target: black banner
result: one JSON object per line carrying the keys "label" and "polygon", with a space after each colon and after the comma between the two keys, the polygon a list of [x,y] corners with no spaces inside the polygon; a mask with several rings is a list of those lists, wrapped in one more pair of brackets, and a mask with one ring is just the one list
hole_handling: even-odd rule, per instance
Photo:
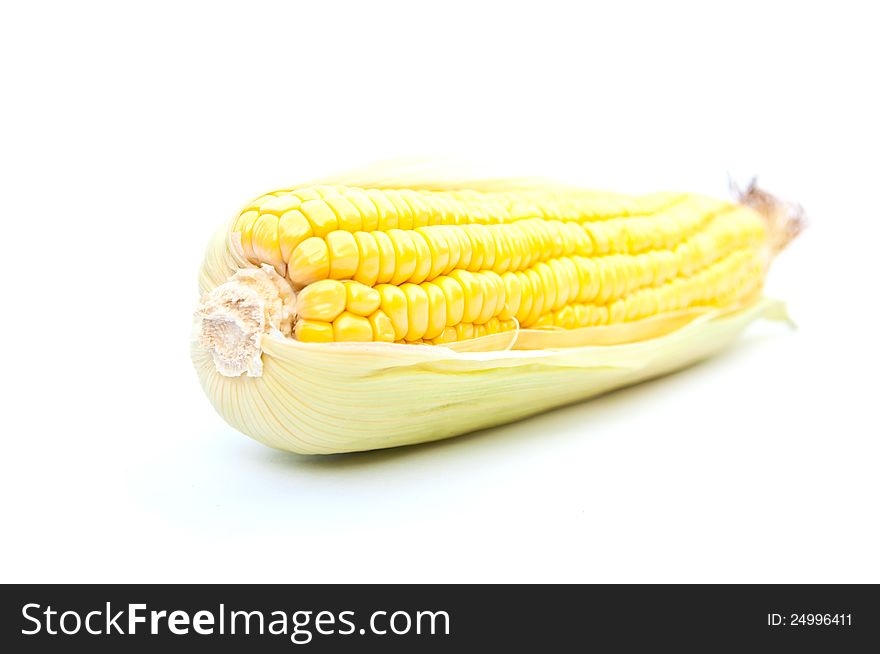
{"label": "black banner", "polygon": [[625,652],[640,648],[703,652],[742,647],[792,651],[860,651],[880,644],[880,596],[876,585],[672,585],[600,585],[594,586],[506,585],[484,586],[438,585],[22,585],[2,586],[2,647],[5,652],[53,652],[79,648],[91,652],[120,652],[136,646],[166,652],[193,651],[193,647],[209,647],[211,651],[286,652],[364,651],[421,652],[457,651],[461,648],[489,647],[493,651],[565,651],[596,646]]}

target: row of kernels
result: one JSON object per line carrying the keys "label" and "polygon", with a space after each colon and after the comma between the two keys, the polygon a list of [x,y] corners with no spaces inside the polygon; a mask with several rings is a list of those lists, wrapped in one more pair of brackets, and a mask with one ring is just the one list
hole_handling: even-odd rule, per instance
{"label": "row of kernels", "polygon": [[603,304],[628,292],[638,284],[647,284],[653,279],[646,256],[642,262],[634,262],[635,257],[618,256],[613,258],[592,259],[584,257],[561,258],[543,262],[523,272],[506,273],[503,277],[507,285],[518,289],[518,293],[508,293],[507,311],[513,315],[525,326],[531,325],[547,312],[560,309],[573,302],[592,302]]}
{"label": "row of kernels", "polygon": [[[366,231],[394,229],[411,229],[431,225],[490,224],[510,223],[525,218],[541,218],[565,221],[578,221],[654,213],[668,209],[668,199],[657,202],[654,196],[629,197],[611,193],[574,191],[505,191],[490,193],[471,191],[420,191],[408,189],[364,189],[342,186],[315,186],[261,196],[247,205],[242,215],[252,212],[280,216],[290,211],[299,211],[310,222],[315,235],[322,236],[337,229],[349,231]],[[708,199],[692,195],[688,203],[708,203]]]}
{"label": "row of kernels", "polygon": [[[475,272],[488,266],[499,273],[533,266],[539,262],[573,254],[583,255],[612,248],[641,249],[641,244],[633,244],[631,232],[618,230],[614,219],[598,225],[610,226],[619,244],[602,238],[611,232],[600,227],[548,220],[525,220],[508,225],[431,226],[410,231],[392,229],[387,232],[354,232],[335,230],[321,238],[313,235],[315,228],[300,210],[290,210],[279,216],[251,211],[242,215],[237,223],[246,257],[273,264],[280,273],[287,272],[295,286],[300,287],[321,279],[354,279],[368,285],[379,283],[421,283],[460,267]],[[676,274],[690,274],[727,250],[744,242],[756,242],[764,236],[761,221],[745,209],[717,215],[707,227],[674,248]],[[682,230],[692,229],[707,218],[685,218],[676,232],[662,215],[653,221],[667,242],[682,236]],[[308,190],[319,198],[305,199],[306,204],[337,192],[329,187],[316,187]],[[668,261],[668,254],[661,249],[648,252]],[[653,283],[662,283],[669,274],[658,274]],[[270,199],[265,205],[280,210],[290,205],[275,206]],[[606,276],[614,278],[613,271],[606,271]],[[632,276],[625,273],[623,280],[631,280]]]}
{"label": "row of kernels", "polygon": [[390,318],[395,331],[395,340],[405,340],[409,341],[437,338],[446,327],[453,327],[461,322],[482,324],[505,312],[506,290],[502,277],[490,271],[475,273],[457,270],[450,274],[422,284],[406,283],[399,286],[391,284],[380,284],[374,288],[379,293],[381,310]]}
{"label": "row of kernels", "polygon": [[[429,338],[442,327],[464,321],[482,323],[497,315],[507,318],[515,317],[524,324],[530,324],[549,311],[558,310],[571,302],[605,304],[645,287],[659,286],[676,277],[688,275],[704,266],[692,264],[694,252],[682,246],[674,253],[659,251],[632,256],[614,255],[599,258],[577,257],[562,257],[539,263],[524,272],[506,272],[500,275],[492,271],[471,272],[464,270],[453,270],[447,275],[434,278],[434,283],[399,282],[402,276],[387,272],[390,283],[380,286],[400,287],[399,292],[386,289],[381,292],[406,299],[397,303],[398,312],[386,308],[388,315],[397,316],[398,341],[408,335],[410,340],[417,338],[414,334],[429,330]],[[332,320],[345,309],[360,315],[368,315],[378,307],[380,292],[356,281],[321,280],[305,286],[298,297],[299,314],[308,319]],[[361,305],[353,305],[352,293],[363,295]],[[404,321],[403,315],[414,314],[409,323]]]}
{"label": "row of kernels", "polygon": [[455,329],[455,341],[493,332],[497,325],[515,325],[514,316],[523,327],[541,328],[550,327],[570,328],[640,319],[660,312],[677,310],[697,304],[711,304],[741,288],[759,285],[762,271],[758,257],[752,251],[742,250],[733,253],[691,277],[676,278],[656,288],[641,289],[608,302],[607,293],[597,295],[595,303],[575,302],[579,294],[573,291],[580,284],[574,261],[553,261],[522,273],[474,273],[455,271],[453,275],[419,285],[407,283],[399,287],[386,284],[373,289],[358,283],[326,280],[310,285],[301,291],[297,300],[297,338],[306,341],[415,341],[447,342]]}
{"label": "row of kernels", "polygon": [[574,257],[557,259],[539,264],[523,273],[515,272],[508,283],[521,289],[517,306],[514,294],[508,293],[507,309],[513,313],[523,326],[533,326],[548,312],[557,311],[572,303],[610,304],[643,289],[663,287],[673,283],[675,289],[706,288],[710,293],[723,291],[713,276],[724,278],[737,258],[752,256],[753,250],[746,249],[733,252],[737,257],[727,256],[722,262],[710,263],[707,268],[691,277],[682,276],[678,260],[672,253],[662,251],[633,256],[615,255],[599,258]]}
{"label": "row of kernels", "polygon": [[361,189],[350,187],[334,187],[328,192],[322,194],[321,198],[336,214],[341,229],[352,231],[365,231],[395,229],[407,230],[430,225],[446,225],[505,221],[503,204],[491,194],[476,194],[461,199],[453,192],[434,192],[405,189]]}
{"label": "row of kernels", "polygon": [[[259,225],[266,225],[265,234],[272,235],[272,220],[278,221],[277,234],[262,249],[245,247],[246,253],[258,251],[258,257],[277,266],[287,262],[293,284],[303,285],[322,278],[354,278],[367,284],[409,281],[417,284],[460,267],[472,271],[491,269],[499,273],[531,267],[538,262],[562,256],[587,255],[615,250],[631,250],[623,241],[614,244],[607,240],[608,232],[574,223],[537,220],[508,225],[433,226],[410,231],[392,229],[385,232],[351,232],[337,230],[326,235],[323,245],[313,233],[304,217],[297,212],[289,212],[280,218],[260,216]],[[711,231],[697,235],[706,240],[715,238]],[[248,243],[250,231],[242,234],[243,243]],[[627,232],[616,230],[615,235],[621,239]],[[680,232],[673,235],[676,239],[682,236]]]}
{"label": "row of kernels", "polygon": [[466,323],[460,323],[453,327],[446,327],[440,335],[432,339],[423,339],[434,345],[438,345],[462,341],[505,332],[515,331],[517,327],[516,321],[509,319],[505,320],[494,317],[485,323],[480,324]]}
{"label": "row of kernels", "polygon": [[642,319],[661,313],[680,310],[699,305],[715,305],[722,306],[750,293],[761,284],[762,270],[753,253],[743,250],[732,254],[692,277],[675,279],[657,288],[644,288],[606,304],[586,303],[569,304],[546,313],[530,324],[522,325],[531,328],[555,328],[572,329],[581,327],[610,324]]}
{"label": "row of kernels", "polygon": [[[591,249],[588,239],[577,224],[570,223],[535,221],[503,226],[493,225],[434,226],[409,231],[393,229],[387,231],[362,232],[332,231],[324,237],[310,236],[302,221],[292,217],[285,221],[284,215],[279,230],[281,234],[280,255],[286,260],[290,281],[299,287],[321,279],[355,279],[369,285],[380,283],[420,283],[456,269],[463,269],[473,272],[492,270],[498,273],[530,267],[541,261],[574,254],[587,255]],[[295,230],[296,236],[289,236],[288,227]],[[291,249],[295,240],[300,241]]]}
{"label": "row of kernels", "polygon": [[298,341],[306,342],[393,342],[395,334],[389,317],[381,311],[376,311],[368,316],[363,316],[347,311],[343,311],[331,321],[325,321],[301,318],[297,320],[293,334]]}
{"label": "row of kernels", "polygon": [[650,203],[643,209],[663,210],[663,206],[651,200],[651,196],[636,198],[607,193],[574,191],[560,192],[532,191],[506,191],[491,193],[471,191],[448,191],[436,192],[405,189],[363,189],[341,186],[316,186],[262,196],[248,204],[242,214],[266,214],[278,216],[294,211],[305,218],[315,236],[323,237],[331,231],[342,230],[351,232],[396,229],[408,230],[430,225],[509,224],[525,217],[564,221],[579,221],[638,214],[639,203]]}
{"label": "row of kernels", "polygon": [[353,281],[321,280],[303,288],[297,295],[296,302],[296,312],[298,316],[305,319],[331,322],[345,311],[365,317],[374,313],[380,307],[380,298],[378,290]]}
{"label": "row of kernels", "polygon": [[[342,279],[346,270],[366,268],[364,282],[368,283],[369,269],[376,264],[367,256],[355,256],[362,249],[371,249],[366,234],[357,236],[357,247],[351,235],[364,231],[375,239],[402,226],[407,235],[394,232],[395,252],[399,252],[404,270],[412,254],[423,255],[426,245],[433,245],[442,252],[458,250],[459,256],[448,260],[449,265],[430,264],[427,279],[460,266],[469,270],[493,269],[497,272],[527,268],[539,261],[562,256],[600,254],[673,247],[708,219],[706,215],[687,210],[688,202],[678,208],[678,215],[658,215],[651,218],[612,219],[602,222],[584,224],[539,218],[507,224],[462,224],[448,228],[442,225],[417,226],[413,221],[385,220],[389,215],[413,215],[405,198],[415,191],[393,193],[384,191],[349,189],[345,197],[330,187],[315,187],[295,192],[308,199],[301,200],[295,195],[276,197],[261,205],[282,213],[261,213],[256,209],[243,212],[233,229],[240,233],[245,256],[249,259],[272,264],[281,272],[289,264],[298,284],[308,283],[324,275]],[[321,257],[324,247],[313,241],[307,243],[292,263],[291,258],[299,246],[312,238],[329,239],[327,258]],[[414,233],[419,233],[426,242],[408,242]],[[296,271],[302,259],[310,263],[303,272]],[[332,271],[329,260],[331,253],[339,260]],[[374,212],[365,211],[360,205],[374,207]],[[445,213],[436,220],[449,219]],[[416,226],[416,232],[409,231],[410,226]]]}
{"label": "row of kernels", "polygon": [[537,190],[515,194],[516,210],[510,209],[513,215],[534,215],[552,219],[586,221],[601,221],[618,217],[650,215],[663,211],[679,203],[690,196],[679,193],[656,193],[638,196],[631,196],[602,191],[568,190],[551,191]]}
{"label": "row of kernels", "polygon": [[600,228],[593,228],[594,233],[604,228],[605,232],[602,237],[610,250],[615,252],[634,253],[660,249],[668,249],[696,233],[713,219],[715,214],[710,213],[682,212],[677,217],[665,214],[649,217],[634,217],[610,220],[601,224]]}

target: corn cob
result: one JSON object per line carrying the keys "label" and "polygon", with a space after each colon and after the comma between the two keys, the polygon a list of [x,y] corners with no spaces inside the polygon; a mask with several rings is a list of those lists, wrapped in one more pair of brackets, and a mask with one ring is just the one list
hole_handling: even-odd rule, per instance
{"label": "corn cob", "polygon": [[[685,192],[636,196],[556,187],[392,188],[335,184],[308,186],[266,194],[249,203],[212,241],[201,273],[202,305],[197,313],[193,355],[204,387],[226,419],[244,432],[271,445],[300,452],[332,452],[376,448],[433,439],[511,420],[567,401],[679,367],[705,354],[707,335],[726,325],[728,337],[748,318],[774,309],[760,295],[768,264],[799,226],[799,212],[750,187],[737,204]],[[462,401],[472,392],[488,407],[487,387],[507,388],[502,373],[528,384],[538,382],[523,369],[543,365],[566,377],[581,368],[574,397],[548,388],[531,388],[531,400],[498,400],[490,423],[468,411],[438,408],[429,414],[434,426],[405,412],[391,420],[393,405],[376,417],[375,407],[384,397],[368,377],[381,374],[405,387],[424,372],[448,382],[447,365],[460,372],[445,404]],[[363,397],[367,402],[315,414],[301,402],[306,378],[312,387],[325,385],[348,397]],[[589,361],[616,353],[623,360],[648,344],[662,348],[635,367],[636,377],[593,370]],[[427,391],[437,407],[443,407],[445,395]],[[689,350],[679,337],[691,333],[696,340]],[[559,370],[560,357],[569,358],[571,370]],[[541,385],[565,381],[548,375]]]}

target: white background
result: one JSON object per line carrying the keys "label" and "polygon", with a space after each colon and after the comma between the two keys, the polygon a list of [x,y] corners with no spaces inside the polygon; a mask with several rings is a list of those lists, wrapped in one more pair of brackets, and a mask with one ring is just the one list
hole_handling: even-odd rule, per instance
{"label": "white background", "polygon": [[[633,581],[880,582],[877,299],[880,208],[876,20],[856,3],[759,2],[713,3],[385,3],[249,2],[5,3],[0,11],[0,196],[3,212],[2,352],[3,448],[0,458],[0,581]],[[589,186],[627,191],[674,189],[726,193],[726,175],[760,175],[764,185],[807,206],[813,224],[772,270],[768,292],[787,301],[800,329],[758,325],[727,354],[680,374],[489,432],[422,447],[329,458],[307,458],[269,450],[228,428],[205,399],[189,362],[188,335],[201,253],[213,228],[247,199],[274,188],[377,160],[401,156],[445,156],[494,165],[493,172],[550,175]]]}

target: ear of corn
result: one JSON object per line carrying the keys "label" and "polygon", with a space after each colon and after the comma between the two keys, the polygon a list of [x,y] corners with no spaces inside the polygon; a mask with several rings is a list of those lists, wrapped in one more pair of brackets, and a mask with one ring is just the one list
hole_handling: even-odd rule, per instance
{"label": "ear of corn", "polygon": [[375,188],[333,184],[279,191],[251,201],[210,243],[200,278],[202,302],[196,316],[192,355],[205,390],[223,416],[239,430],[270,445],[308,454],[380,448],[441,438],[508,421],[670,371],[716,352],[757,316],[781,316],[780,306],[760,296],[769,262],[799,226],[799,213],[751,187],[737,204],[693,194],[662,193],[638,197],[557,187],[443,188]]}

